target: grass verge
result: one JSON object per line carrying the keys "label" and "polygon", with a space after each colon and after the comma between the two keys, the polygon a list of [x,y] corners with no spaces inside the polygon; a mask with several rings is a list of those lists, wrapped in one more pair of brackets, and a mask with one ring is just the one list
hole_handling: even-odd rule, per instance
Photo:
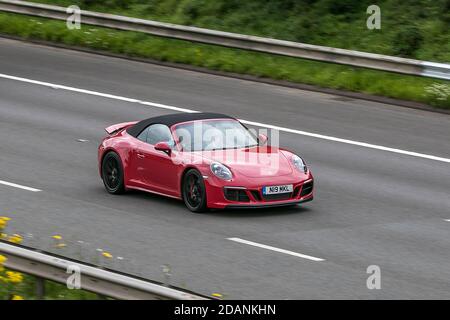
{"label": "grass verge", "polygon": [[203,67],[214,70],[237,73],[314,85],[329,88],[339,89],[425,103],[435,107],[450,109],[450,82],[419,77],[395,74],[391,73],[311,61],[274,55],[193,43],[185,41],[157,37],[135,32],[122,31],[85,25],[79,30],[70,30],[66,28],[65,22],[13,14],[0,13],[0,34],[18,36],[22,38],[49,41],[72,46],[77,46],[106,51],[118,54],[123,54],[133,57],[148,58]]}
{"label": "grass verge", "polygon": [[[36,280],[35,276],[25,275],[21,273],[12,272],[9,281],[0,280],[0,300],[36,300]],[[94,293],[82,290],[75,290],[77,289],[70,290],[64,285],[51,281],[45,281],[45,300],[95,300],[99,297]],[[5,269],[3,273],[7,274],[12,271]]]}
{"label": "grass verge", "polygon": [[446,62],[450,61],[450,0],[421,0],[413,1],[381,0],[375,1],[381,12],[381,30],[369,30],[366,25],[367,7],[375,3],[371,0],[273,0],[269,1],[253,0],[128,0],[31,0],[65,7],[76,5],[85,10],[111,13],[133,17],[240,33],[326,46],[349,49],[424,60]]}

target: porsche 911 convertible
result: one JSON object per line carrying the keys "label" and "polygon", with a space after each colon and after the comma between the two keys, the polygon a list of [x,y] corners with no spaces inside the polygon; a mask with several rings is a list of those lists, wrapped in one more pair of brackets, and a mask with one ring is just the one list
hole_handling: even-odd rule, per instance
{"label": "porsche 911 convertible", "polygon": [[180,113],[160,116],[138,121],[116,124],[106,128],[107,135],[102,141],[98,149],[98,158],[99,172],[108,193],[119,194],[131,188],[182,200],[188,209],[194,212],[203,212],[209,209],[240,208],[256,208],[294,205],[312,200],[314,179],[311,172],[301,157],[285,149],[268,144],[268,137],[262,133],[258,135],[236,119],[227,115],[210,113]]}

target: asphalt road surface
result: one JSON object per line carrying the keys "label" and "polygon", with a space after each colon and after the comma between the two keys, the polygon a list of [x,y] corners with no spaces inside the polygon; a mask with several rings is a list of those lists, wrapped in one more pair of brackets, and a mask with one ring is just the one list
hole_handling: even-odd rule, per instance
{"label": "asphalt road surface", "polygon": [[[0,196],[0,214],[13,217],[8,230],[25,236],[24,244],[171,284],[205,294],[220,293],[229,299],[253,298],[258,299],[419,299],[450,299],[450,215],[450,116],[429,112],[246,81],[90,54],[29,44],[3,39],[0,43]],[[142,192],[133,192],[120,196],[106,194],[97,172],[97,146],[104,133],[103,128],[111,124],[174,112],[168,106],[195,110],[226,113],[246,120],[289,129],[280,132],[281,144],[303,156],[316,175],[315,201],[297,207],[246,211],[218,211],[201,215],[190,213],[181,202]],[[377,265],[381,271],[381,289],[369,290],[366,285],[367,267]],[[67,247],[56,250],[53,234],[61,234]],[[98,248],[113,253],[114,259],[104,258]],[[162,265],[170,266],[170,276],[163,274]],[[234,241],[228,238],[238,238],[258,245]],[[68,87],[53,86],[42,82]]]}

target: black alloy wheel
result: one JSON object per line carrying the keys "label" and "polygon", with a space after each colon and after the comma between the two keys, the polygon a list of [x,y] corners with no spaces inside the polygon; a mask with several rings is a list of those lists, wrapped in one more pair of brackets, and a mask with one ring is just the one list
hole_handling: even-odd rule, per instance
{"label": "black alloy wheel", "polygon": [[109,193],[114,194],[119,194],[124,191],[123,170],[120,158],[115,152],[108,152],[104,157],[102,163],[102,178],[106,189]]}
{"label": "black alloy wheel", "polygon": [[184,176],[182,190],[183,199],[187,208],[193,212],[199,213],[207,211],[206,200],[206,191],[205,186],[202,175],[195,169],[190,169]]}

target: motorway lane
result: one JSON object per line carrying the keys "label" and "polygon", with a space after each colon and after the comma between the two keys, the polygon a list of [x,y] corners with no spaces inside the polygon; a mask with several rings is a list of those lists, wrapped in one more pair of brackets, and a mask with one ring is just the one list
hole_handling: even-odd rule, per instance
{"label": "motorway lane", "polygon": [[403,108],[393,108],[389,105],[270,85],[171,68],[90,54],[35,45],[0,38],[0,73],[71,86],[107,93],[199,110],[223,111],[244,119],[277,125],[375,144],[441,156],[450,158],[450,145],[447,140],[450,135],[449,115],[434,114],[429,112]]}
{"label": "motorway lane", "polygon": [[[95,248],[105,248],[126,259],[111,261],[111,267],[139,274],[155,280],[163,280],[160,265],[169,263],[173,269],[172,283],[205,293],[222,292],[230,298],[449,298],[450,262],[448,252],[450,223],[443,220],[450,217],[448,191],[450,187],[449,164],[290,134],[281,134],[282,144],[301,153],[312,166],[318,182],[316,200],[297,209],[216,212],[209,215],[193,215],[186,211],[181,203],[156,196],[137,192],[118,197],[108,195],[104,192],[96,171],[96,147],[107,124],[170,112],[145,106],[0,79],[0,179],[42,189],[38,194],[0,185],[1,210],[14,212],[12,228],[24,234],[33,233],[29,243],[44,249],[51,246],[50,234],[60,233],[69,240],[69,246],[60,253],[89,260],[99,260]],[[215,77],[211,91],[208,83],[213,76],[189,72],[197,82],[192,87],[185,71],[129,62],[124,67],[123,60],[96,56],[70,52],[72,59],[91,60],[107,66],[109,73],[95,83],[88,80],[95,76],[90,65],[78,64],[81,70],[73,76],[70,63],[57,64],[60,69],[70,68],[65,79],[52,78],[55,68],[42,72],[49,57],[57,61],[68,56],[69,52],[8,41],[0,54],[14,60],[26,51],[33,52],[36,63],[28,76],[24,67],[0,63],[0,72],[63,84],[104,91],[127,96],[202,110],[221,111],[215,107],[206,109],[197,99],[216,101],[218,82],[225,81],[220,104],[227,104],[226,110],[234,110],[237,97],[246,95],[237,115],[246,119],[294,127],[292,119],[274,110],[254,113],[251,103],[253,93],[255,106],[278,93],[285,102],[301,96],[293,90]],[[340,104],[334,127],[316,125],[308,130],[335,135],[342,126],[342,137],[374,143],[393,140],[386,145],[442,156],[448,155],[448,143],[438,134],[446,134],[450,117],[358,101]],[[152,73],[153,82],[158,83],[155,67],[167,83],[164,100],[149,99],[162,88],[133,87],[130,92],[111,74],[123,72],[122,68],[138,68],[144,73]],[[228,237],[237,237],[326,259],[322,262],[314,262],[228,241]],[[385,111],[390,126],[388,132],[375,116],[370,119],[373,130],[356,130],[366,119],[344,119],[357,105],[381,118]],[[308,111],[319,119],[321,110],[334,110],[334,102],[323,94],[301,93],[302,110],[310,100],[320,107]],[[367,290],[365,269],[371,264],[381,265],[382,273],[382,291]],[[180,87],[197,94],[186,94],[186,102],[176,104],[173,95],[181,96]],[[426,124],[435,125],[418,140],[412,135]],[[397,128],[393,113],[409,125]],[[285,107],[293,113],[298,110],[298,101]],[[239,92],[230,99],[230,86]],[[134,83],[135,69],[126,83]],[[78,138],[89,139],[87,143],[76,142]],[[437,141],[427,147],[425,141]],[[12,56],[14,48],[20,49]],[[379,128],[385,130],[382,137]]]}

